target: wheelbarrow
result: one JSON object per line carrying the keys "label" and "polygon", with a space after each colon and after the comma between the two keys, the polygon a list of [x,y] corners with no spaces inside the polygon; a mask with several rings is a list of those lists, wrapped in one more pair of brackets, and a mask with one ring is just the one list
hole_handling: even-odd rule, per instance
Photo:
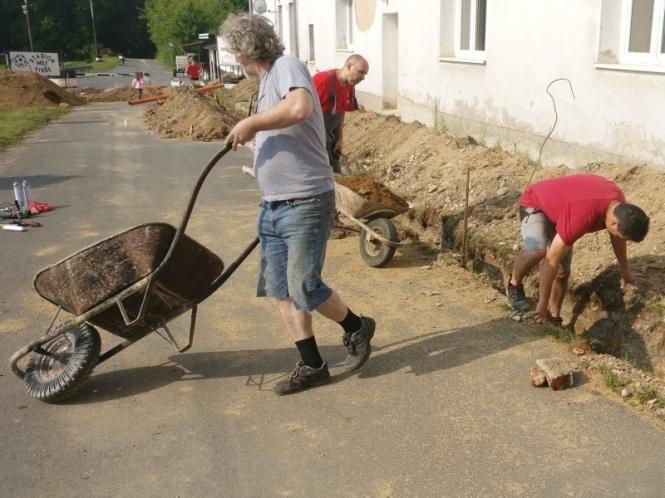
{"label": "wheelbarrow", "polygon": [[[347,187],[336,182],[335,189],[336,209],[343,215],[360,228],[353,231],[359,231],[359,247],[361,256],[367,265],[371,267],[382,267],[392,260],[396,250],[402,244],[399,240],[397,230],[391,219],[408,210],[408,206],[401,206],[395,205],[387,206],[366,198]],[[350,228],[341,226],[342,229],[348,230]]]}
{"label": "wheelbarrow", "polygon": [[[148,223],[131,228],[92,245],[41,271],[35,276],[33,285],[38,294],[58,307],[46,333],[15,353],[10,360],[11,370],[24,381],[27,394],[46,402],[59,402],[71,397],[90,376],[95,367],[155,331],[173,345],[179,353],[192,347],[195,329],[197,306],[224,284],[257,245],[260,239],[255,238],[227,268],[219,257],[185,234],[186,228],[199,192],[210,171],[231,148],[227,145],[211,159],[199,177],[178,228],[165,223]],[[168,326],[168,322],[191,310],[188,343],[179,346]],[[124,340],[101,354],[101,341],[97,326]],[[58,315],[63,310],[74,316],[54,328]],[[19,360],[29,355],[26,369],[19,368]]]}

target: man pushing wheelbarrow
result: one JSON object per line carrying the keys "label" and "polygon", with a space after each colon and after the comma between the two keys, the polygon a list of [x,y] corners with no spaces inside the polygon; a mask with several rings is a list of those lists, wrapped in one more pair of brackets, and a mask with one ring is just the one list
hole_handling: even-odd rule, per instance
{"label": "man pushing wheelbarrow", "polygon": [[353,371],[362,366],[370,355],[375,323],[371,318],[357,315],[344,303],[337,292],[327,286],[321,278],[327,242],[335,214],[335,186],[325,146],[325,134],[319,101],[310,76],[304,64],[297,59],[283,54],[283,46],[269,22],[262,16],[242,14],[228,17],[222,27],[221,34],[227,46],[247,73],[260,78],[257,113],[241,121],[230,132],[226,141],[235,147],[256,139],[254,171],[263,197],[257,224],[261,246],[261,264],[257,295],[275,298],[286,328],[300,353],[300,360],[288,379],[275,385],[276,394],[287,394],[330,382],[330,375],[327,363],[320,355],[312,328],[312,310],[340,324],[344,331],[343,342],[349,352],[344,363],[346,371]]}
{"label": "man pushing wheelbarrow", "polygon": [[[320,107],[307,70],[297,59],[282,55],[283,48],[272,28],[262,16],[241,15],[228,18],[223,27],[227,42],[247,71],[261,77],[258,113],[239,122],[229,134],[226,147],[212,158],[199,177],[178,229],[165,223],[148,223],[131,228],[85,248],[38,273],[33,284],[40,295],[59,307],[50,326],[43,335],[15,353],[10,360],[11,371],[24,380],[27,393],[46,402],[59,402],[72,396],[98,365],[155,331],[182,352],[192,346],[198,304],[217,291],[260,242],[262,252],[258,295],[276,298],[289,335],[296,343],[301,358],[290,377],[274,386],[277,394],[288,394],[331,381],[327,363],[321,358],[313,335],[311,311],[315,310],[340,324],[344,331],[342,341],[349,352],[343,365],[348,372],[358,369],[369,358],[375,320],[354,314],[335,292],[320,279],[326,247],[335,209],[334,184],[327,158]],[[219,257],[184,234],[198,195],[206,176],[226,152],[256,137],[257,146],[254,164],[263,198],[258,220],[259,236],[226,268]],[[189,341],[179,346],[168,328],[168,322],[191,310]],[[97,326],[124,340],[102,353]],[[74,317],[55,325],[61,309]],[[27,367],[21,367],[21,361],[28,357]]]}

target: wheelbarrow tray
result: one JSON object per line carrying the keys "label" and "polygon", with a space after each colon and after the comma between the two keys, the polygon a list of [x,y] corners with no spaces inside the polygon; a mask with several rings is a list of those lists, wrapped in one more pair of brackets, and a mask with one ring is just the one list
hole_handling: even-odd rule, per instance
{"label": "wheelbarrow tray", "polygon": [[362,219],[368,219],[379,215],[386,218],[392,218],[408,210],[408,207],[398,206],[387,206],[368,199],[355,192],[346,186],[336,183],[335,186],[335,193],[336,207],[342,214],[349,215],[355,218]]}
{"label": "wheelbarrow tray", "polygon": [[[168,251],[176,232],[174,227],[165,223],[148,223],[131,228],[92,245],[39,272],[34,278],[34,288],[45,299],[77,316],[92,312],[92,317],[87,321],[122,337],[129,337],[161,326],[169,320],[183,313],[196,304],[196,300],[223,271],[224,265],[219,257],[191,238],[183,234],[168,262],[158,273],[150,289],[151,294],[143,320],[131,327],[126,325],[118,306],[109,306],[94,314],[94,308],[143,280],[148,285],[148,278],[160,265]],[[144,294],[138,291],[123,299],[123,304],[130,317],[138,314]]]}

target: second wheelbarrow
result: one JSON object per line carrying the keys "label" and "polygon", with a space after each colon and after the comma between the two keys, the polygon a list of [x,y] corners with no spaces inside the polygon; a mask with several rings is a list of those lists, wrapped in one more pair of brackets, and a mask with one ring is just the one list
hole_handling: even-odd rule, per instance
{"label": "second wheelbarrow", "polygon": [[[58,402],[71,397],[89,377],[95,367],[154,331],[173,344],[180,353],[192,347],[195,328],[197,305],[218,289],[234,272],[258,244],[258,238],[254,239],[227,268],[219,257],[184,233],[202,184],[211,170],[230,149],[228,145],[211,159],[199,177],[178,229],[166,223],[150,223],[137,226],[94,244],[39,272],[34,279],[35,291],[59,308],[45,334],[15,353],[10,360],[11,371],[24,380],[26,390],[30,396],[49,402]],[[167,325],[169,321],[191,310],[188,342],[183,346],[178,345]],[[101,328],[125,340],[102,354],[100,337],[95,327]],[[74,317],[53,328],[61,310],[68,312]],[[30,355],[25,371],[19,366],[19,360]]]}
{"label": "second wheelbarrow", "polygon": [[359,243],[360,254],[366,264],[372,267],[382,267],[392,260],[396,250],[401,244],[392,218],[408,210],[408,203],[391,192],[377,181],[369,177],[355,176],[336,176],[335,195],[337,210],[359,227],[360,238]]}

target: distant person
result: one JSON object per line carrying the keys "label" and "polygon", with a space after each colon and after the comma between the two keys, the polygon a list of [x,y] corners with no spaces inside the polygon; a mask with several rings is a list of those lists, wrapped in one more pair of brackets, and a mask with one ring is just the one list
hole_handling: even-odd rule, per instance
{"label": "distant person", "polygon": [[190,58],[186,67],[185,72],[189,77],[191,81],[199,81],[201,71],[201,67],[195,58]]}
{"label": "distant person", "polygon": [[363,81],[369,70],[369,64],[365,58],[357,54],[353,54],[349,57],[341,68],[322,71],[312,76],[322,108],[326,135],[326,147],[330,164],[335,173],[341,173],[340,157],[342,152],[343,142],[344,116],[346,112],[355,111],[358,107],[355,95],[355,85]]}
{"label": "distant person", "polygon": [[120,65],[124,65],[125,61],[125,56],[121,54],[119,54],[118,57],[118,62]]}
{"label": "distant person", "polygon": [[136,98],[139,99],[142,97],[144,84],[143,73],[141,72],[136,72],[133,79],[131,84],[136,93]]}
{"label": "distant person", "polygon": [[506,291],[510,305],[517,311],[527,311],[530,307],[524,294],[523,279],[542,259],[539,284],[539,298],[535,313],[536,321],[543,322],[548,319],[560,326],[562,322],[560,312],[567,288],[571,265],[573,244],[585,234],[605,229],[609,232],[610,239],[619,267],[622,287],[627,283],[633,283],[640,275],[631,272],[628,263],[626,241],[641,242],[649,230],[649,218],[640,207],[627,203],[621,189],[613,182],[603,177],[591,174],[579,174],[540,181],[529,186],[519,198],[521,230],[523,241],[523,251],[517,256]]}

